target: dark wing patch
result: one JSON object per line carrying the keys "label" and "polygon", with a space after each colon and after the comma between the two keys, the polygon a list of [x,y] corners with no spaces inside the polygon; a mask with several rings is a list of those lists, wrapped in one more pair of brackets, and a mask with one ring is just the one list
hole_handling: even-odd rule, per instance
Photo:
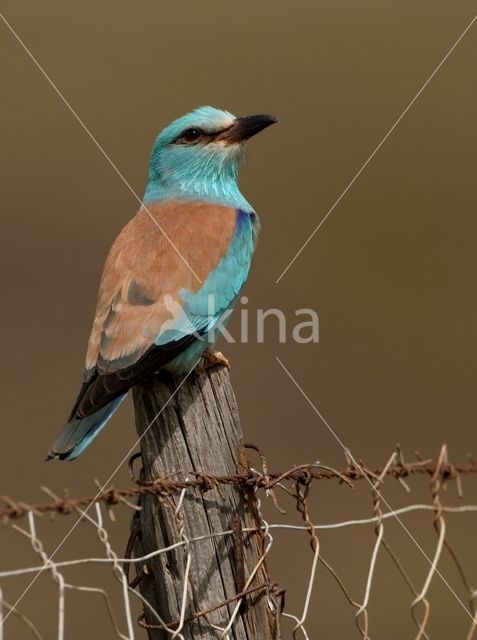
{"label": "dark wing patch", "polygon": [[147,293],[146,289],[136,282],[138,281],[133,278],[130,283],[128,288],[127,295],[127,299],[130,304],[134,305],[145,306],[149,306],[153,304],[156,300]]}

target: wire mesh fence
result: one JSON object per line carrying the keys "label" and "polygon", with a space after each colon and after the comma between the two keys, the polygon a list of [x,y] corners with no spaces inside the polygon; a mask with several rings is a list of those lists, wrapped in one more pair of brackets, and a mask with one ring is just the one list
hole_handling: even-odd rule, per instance
{"label": "wire mesh fence", "polygon": [[[57,640],[68,638],[68,609],[75,606],[74,592],[87,593],[97,598],[96,615],[103,615],[108,621],[111,637],[131,639],[145,635],[144,629],[160,629],[170,638],[185,639],[184,628],[191,617],[210,627],[213,638],[234,638],[234,625],[241,607],[252,606],[257,597],[265,598],[274,621],[274,637],[312,638],[316,636],[308,627],[310,611],[320,603],[319,583],[327,573],[342,594],[343,614],[355,618],[356,636],[370,640],[373,635],[371,605],[378,594],[376,585],[380,555],[388,556],[395,570],[386,585],[391,593],[399,582],[407,589],[409,610],[397,612],[399,617],[411,616],[416,640],[431,638],[431,620],[439,605],[433,604],[432,585],[441,580],[468,620],[464,637],[468,640],[477,637],[476,605],[477,591],[473,586],[472,549],[463,550],[453,543],[447,523],[465,517],[471,517],[473,530],[477,531],[477,504],[466,502],[462,478],[474,486],[477,464],[470,456],[464,465],[451,464],[444,444],[437,458],[406,460],[398,446],[382,467],[372,470],[362,460],[357,464],[347,456],[345,467],[339,470],[318,462],[298,465],[281,472],[270,472],[264,452],[252,445],[247,445],[258,463],[232,476],[212,476],[188,470],[184,481],[184,469],[146,483],[138,479],[134,470],[135,455],[130,462],[131,487],[124,489],[110,487],[93,496],[76,497],[66,494],[59,496],[43,486],[45,501],[33,505],[2,495],[0,506],[4,540],[7,532],[20,536],[33,551],[37,561],[30,565],[17,557],[14,568],[0,570],[0,640],[8,640],[13,620],[24,628],[22,637],[47,638],[35,621],[35,610],[26,610],[24,596],[39,576],[45,576],[56,585],[55,603],[49,609],[55,612]],[[187,598],[191,559],[205,539],[231,539],[238,565],[249,536],[258,532],[263,536],[263,552],[256,566],[245,576],[243,567],[237,566],[239,588],[234,596],[198,609]],[[242,528],[232,523],[230,528],[189,539],[180,528],[184,498],[189,493],[196,495],[215,492],[217,500],[221,500],[221,485],[239,485],[255,493],[260,519],[256,528]],[[113,548],[109,529],[121,510],[131,513],[139,510],[138,499],[145,494],[155,494],[162,502],[176,497],[171,515],[177,520],[181,534],[173,544],[140,557],[133,557],[134,528],[130,535],[124,531],[124,551]],[[137,588],[147,578],[151,559],[173,551],[182,551],[184,590],[178,620],[163,620]],[[273,557],[277,541],[285,531],[297,535],[294,544],[309,547],[309,563],[299,610],[290,610],[285,595],[297,585],[256,582],[259,567],[267,563],[272,577],[279,558]],[[326,545],[320,544],[324,532],[346,531],[347,544],[353,544],[355,529],[372,530],[374,540],[370,555],[366,558],[367,574],[359,592],[347,585],[339,570],[326,557]],[[88,536],[100,544],[101,554],[58,559],[54,548],[46,546],[40,531],[46,519],[57,521],[60,516],[68,516],[74,526],[81,523],[81,537],[86,549]],[[325,502],[331,482],[346,487],[365,486],[368,498],[368,512],[363,517],[323,522],[319,506]],[[388,538],[389,523],[397,523],[403,535],[412,539],[425,561],[425,571],[418,577]],[[428,526],[434,529],[434,542],[431,554],[423,548],[406,523],[409,514],[428,514]],[[394,510],[382,493],[392,483],[400,487],[406,502]],[[459,590],[449,583],[441,568],[444,557],[452,563],[461,581]],[[117,589],[102,588],[98,575],[99,566],[107,566],[117,582]],[[426,480],[428,501],[416,502],[414,486],[420,476]],[[143,613],[138,615],[137,603],[154,616],[155,624],[147,623]],[[21,588],[10,597],[10,582],[21,580]],[[210,615],[220,611],[220,625]],[[83,584],[74,573],[82,569],[81,577]],[[312,499],[319,492],[319,501]]]}

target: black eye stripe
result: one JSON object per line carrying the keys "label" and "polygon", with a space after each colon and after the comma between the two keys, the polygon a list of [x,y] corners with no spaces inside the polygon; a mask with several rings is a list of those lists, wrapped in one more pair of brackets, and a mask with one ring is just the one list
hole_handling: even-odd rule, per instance
{"label": "black eye stripe", "polygon": [[196,142],[201,139],[205,135],[203,130],[198,127],[190,127],[182,132],[178,138],[175,141],[176,144],[190,144]]}
{"label": "black eye stripe", "polygon": [[184,130],[173,142],[173,144],[192,144],[200,140],[204,140],[207,142],[212,140],[218,135],[223,132],[222,130],[212,131],[205,131],[199,127],[191,127]]}
{"label": "black eye stripe", "polygon": [[194,140],[202,136],[203,135],[203,131],[201,129],[197,128],[190,128],[183,132],[182,137],[189,140]]}

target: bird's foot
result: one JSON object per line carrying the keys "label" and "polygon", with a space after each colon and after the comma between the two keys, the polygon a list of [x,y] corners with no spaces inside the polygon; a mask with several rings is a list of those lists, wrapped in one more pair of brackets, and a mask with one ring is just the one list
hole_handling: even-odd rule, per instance
{"label": "bird's foot", "polygon": [[221,352],[214,350],[206,350],[203,354],[201,363],[196,369],[196,374],[200,375],[209,369],[218,366],[224,366],[230,371],[230,364],[228,360]]}

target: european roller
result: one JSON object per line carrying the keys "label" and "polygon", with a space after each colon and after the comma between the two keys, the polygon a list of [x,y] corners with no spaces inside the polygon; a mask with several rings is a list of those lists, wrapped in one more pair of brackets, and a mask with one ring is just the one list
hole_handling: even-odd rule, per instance
{"label": "european roller", "polygon": [[175,375],[184,375],[206,356],[215,338],[214,331],[223,315],[233,306],[248,276],[259,226],[257,214],[239,190],[237,179],[247,140],[278,120],[269,114],[237,117],[226,111],[210,107],[201,107],[174,121],[161,132],[154,143],[149,163],[147,186],[141,209],[119,234],[112,246],[103,269],[94,321],[87,351],[82,387],[65,426],[53,444],[47,458],[74,459],[83,452],[104,427],[132,387],[164,369]]}

